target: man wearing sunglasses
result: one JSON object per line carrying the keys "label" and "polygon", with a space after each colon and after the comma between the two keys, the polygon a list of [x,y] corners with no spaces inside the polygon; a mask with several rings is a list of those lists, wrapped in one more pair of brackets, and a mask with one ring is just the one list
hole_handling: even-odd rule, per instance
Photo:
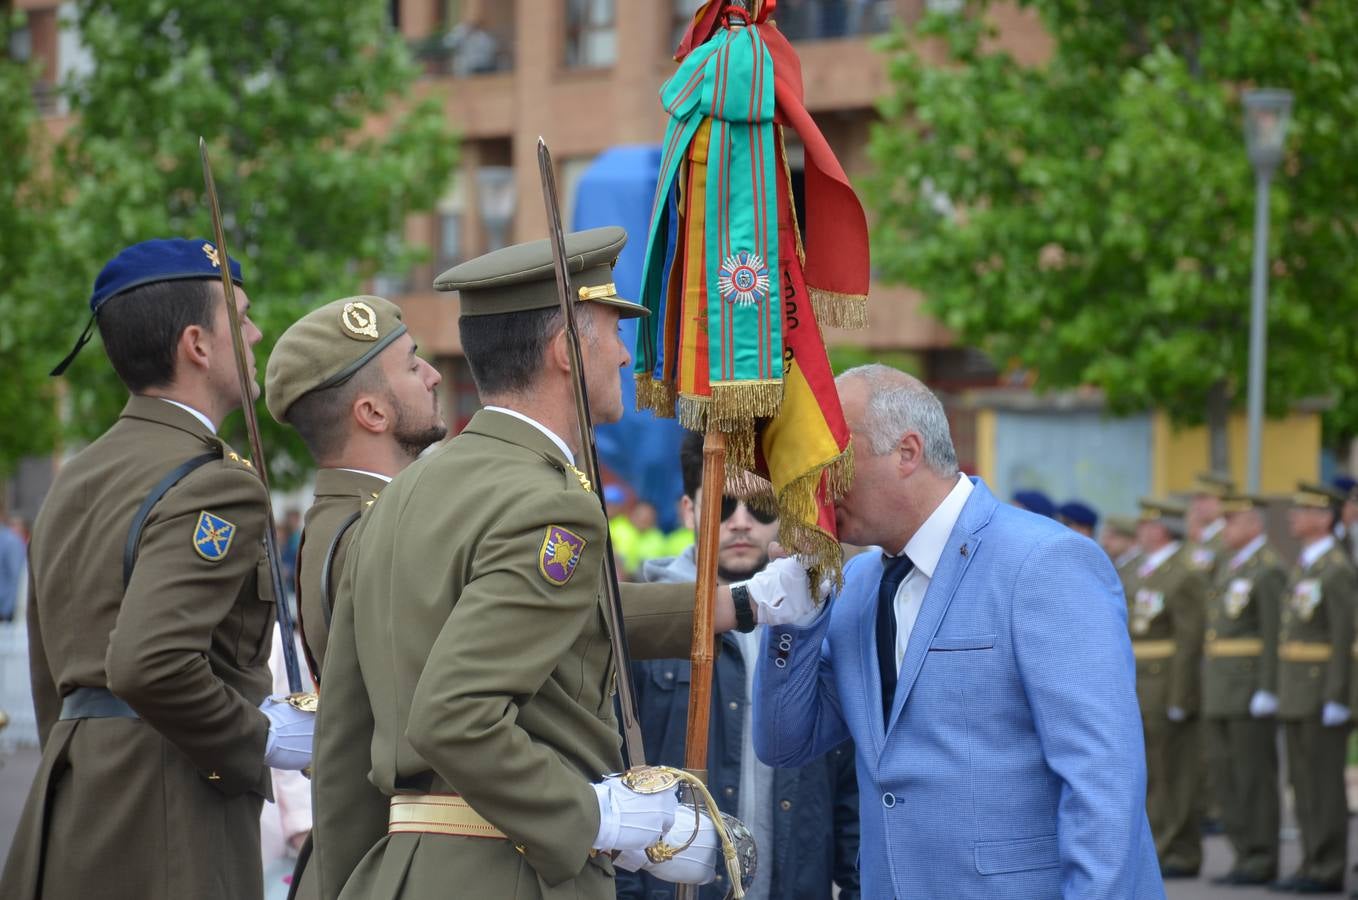
{"label": "man wearing sunglasses", "polygon": [[[763,625],[747,633],[732,631],[721,635],[713,672],[711,729],[709,737],[709,787],[722,809],[746,822],[755,835],[761,860],[748,899],[785,898],[789,900],[828,900],[836,883],[842,900],[856,900],[860,896],[855,861],[858,849],[858,799],[852,745],[847,742],[799,769],[772,769],[756,759],[750,735],[750,700],[756,658],[762,638]],[[691,669],[688,660],[670,659],[633,662],[634,680],[647,761],[682,767]],[[718,548],[718,579],[723,584],[748,579],[767,564],[769,544],[778,537],[777,517],[731,497],[723,497]],[[684,491],[679,508],[683,524],[694,531],[701,497],[702,435],[690,432],[681,446],[680,459]],[[646,582],[690,582],[696,577],[695,546],[677,556],[644,561],[637,579]],[[674,886],[645,873],[618,872],[618,900],[647,900],[673,896]],[[716,881],[700,889],[700,900],[718,900],[729,890],[724,873],[718,872]]]}

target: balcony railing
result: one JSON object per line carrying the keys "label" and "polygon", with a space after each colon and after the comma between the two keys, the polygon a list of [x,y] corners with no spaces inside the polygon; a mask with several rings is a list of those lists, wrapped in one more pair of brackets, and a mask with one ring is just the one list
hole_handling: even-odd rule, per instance
{"label": "balcony railing", "polygon": [[411,51],[424,67],[427,75],[465,77],[513,70],[514,65],[512,38],[494,31],[466,24],[461,24],[448,31],[433,34],[421,40],[412,42]]}
{"label": "balcony railing", "polygon": [[889,30],[896,3],[892,0],[780,0],[774,14],[779,29],[791,40],[809,41],[852,37],[882,33]]}

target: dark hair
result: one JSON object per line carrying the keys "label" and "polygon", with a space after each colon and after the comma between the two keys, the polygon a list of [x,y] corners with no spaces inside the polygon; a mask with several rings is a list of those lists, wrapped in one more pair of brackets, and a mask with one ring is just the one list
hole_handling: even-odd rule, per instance
{"label": "dark hair", "polygon": [[462,316],[458,322],[462,348],[481,398],[525,391],[533,386],[541,370],[543,353],[549,341],[562,327],[562,312],[556,308],[544,308],[507,313],[481,316]]}
{"label": "dark hair", "polygon": [[109,300],[98,309],[97,323],[107,356],[120,379],[132,394],[169,385],[175,377],[176,348],[183,331],[194,324],[212,331],[216,296],[211,289],[213,281],[206,279],[182,279],[150,283],[134,288]]}
{"label": "dark hair", "polygon": [[679,453],[684,494],[691,499],[696,498],[696,494],[702,483],[704,434],[688,430],[684,436]]}
{"label": "dark hair", "polygon": [[386,379],[375,357],[342,383],[311,391],[294,401],[285,414],[285,420],[299,433],[316,463],[323,465],[342,450],[351,419],[348,411],[360,393],[378,391],[386,387]]}

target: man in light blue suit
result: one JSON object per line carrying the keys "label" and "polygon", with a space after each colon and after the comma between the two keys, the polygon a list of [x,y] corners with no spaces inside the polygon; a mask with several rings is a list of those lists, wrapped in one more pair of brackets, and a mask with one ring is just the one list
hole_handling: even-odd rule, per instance
{"label": "man in light blue suit", "polygon": [[1084,898],[1163,898],[1164,891],[1145,811],[1146,770],[1123,594],[1116,573],[1098,546],[1054,521],[997,502],[981,480],[960,476],[942,404],[920,381],[875,364],[847,371],[837,382],[855,446],[856,481],[835,510],[842,541],[883,547],[850,560],[841,592],[826,606],[768,631],[757,674],[753,737],[758,755],[771,766],[798,766],[851,736],[856,747],[861,817],[860,864],[864,897],[930,900]]}

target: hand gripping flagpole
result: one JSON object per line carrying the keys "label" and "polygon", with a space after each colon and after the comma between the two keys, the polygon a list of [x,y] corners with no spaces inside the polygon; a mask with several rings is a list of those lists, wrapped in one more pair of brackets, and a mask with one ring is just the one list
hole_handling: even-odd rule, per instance
{"label": "hand gripping flagpole", "polygon": [[[584,374],[581,345],[567,265],[563,229],[552,161],[545,141],[539,137],[537,154],[558,291],[566,329],[572,385],[576,406],[581,454],[586,476],[597,495],[607,520],[607,506],[603,499],[602,485]],[[616,675],[626,762],[628,767],[645,766],[643,740],[640,727],[624,623],[619,584],[611,538],[606,527],[604,552],[605,570],[605,588],[611,620],[609,631]]]}
{"label": "hand gripping flagpole", "polygon": [[205,139],[200,137],[199,143],[204,175],[230,328],[241,397],[241,403],[254,462],[253,466],[265,488],[267,517],[264,540],[281,634],[287,680],[292,697],[288,701],[300,709],[314,708],[315,694],[304,693],[299,663],[294,640],[294,627],[284,588],[266,466],[255,407],[254,382],[250,374],[239,312],[236,303],[222,218]]}

